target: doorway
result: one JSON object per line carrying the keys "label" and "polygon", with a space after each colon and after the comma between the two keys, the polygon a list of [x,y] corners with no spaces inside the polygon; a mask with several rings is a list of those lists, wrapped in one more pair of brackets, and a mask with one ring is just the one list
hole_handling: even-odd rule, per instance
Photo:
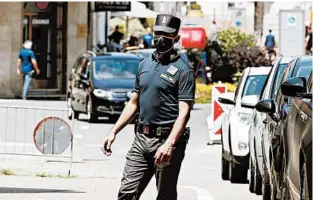
{"label": "doorway", "polygon": [[35,54],[36,59],[40,70],[40,74],[34,79],[33,89],[39,89],[44,88],[51,89],[56,88],[56,77],[52,65],[52,61],[56,54],[54,49],[52,44],[51,46],[52,39],[51,35],[52,35],[51,19],[50,16],[40,15],[36,13],[24,13],[23,41],[30,40],[34,43],[32,48]]}

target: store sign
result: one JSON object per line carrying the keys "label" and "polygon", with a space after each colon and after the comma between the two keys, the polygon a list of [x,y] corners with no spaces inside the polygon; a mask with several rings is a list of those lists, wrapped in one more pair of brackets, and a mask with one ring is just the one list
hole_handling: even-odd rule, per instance
{"label": "store sign", "polygon": [[35,25],[49,25],[50,23],[50,19],[32,19],[32,24]]}
{"label": "store sign", "polygon": [[95,2],[95,7],[94,11],[96,12],[109,11],[131,11],[131,2],[121,2],[115,1],[117,2],[110,1],[107,1],[103,2]]}
{"label": "store sign", "polygon": [[[32,19],[32,25],[50,25],[50,19]],[[28,24],[28,19],[26,18],[23,19],[23,23],[24,25]]]}

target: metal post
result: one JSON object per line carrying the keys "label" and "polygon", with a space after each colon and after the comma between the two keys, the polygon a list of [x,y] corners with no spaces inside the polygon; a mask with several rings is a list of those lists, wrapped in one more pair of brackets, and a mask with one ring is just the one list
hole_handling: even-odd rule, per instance
{"label": "metal post", "polygon": [[[70,155],[70,164],[68,172],[68,176],[72,175],[71,174],[71,172],[73,161],[73,140],[75,132],[75,119],[76,118],[72,117],[71,132],[72,132],[71,139]],[[72,116],[74,116],[74,111],[72,111]]]}

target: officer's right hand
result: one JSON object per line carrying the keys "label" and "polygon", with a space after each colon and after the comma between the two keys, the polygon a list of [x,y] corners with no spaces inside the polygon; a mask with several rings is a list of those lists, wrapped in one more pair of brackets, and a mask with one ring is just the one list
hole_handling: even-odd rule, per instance
{"label": "officer's right hand", "polygon": [[103,144],[102,150],[105,155],[110,156],[112,153],[111,146],[113,143],[115,139],[116,135],[114,133],[110,133],[107,137],[105,137]]}

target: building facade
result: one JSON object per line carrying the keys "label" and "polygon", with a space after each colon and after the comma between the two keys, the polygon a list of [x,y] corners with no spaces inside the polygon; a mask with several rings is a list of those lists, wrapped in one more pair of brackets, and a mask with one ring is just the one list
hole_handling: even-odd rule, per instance
{"label": "building facade", "polygon": [[0,53],[1,57],[0,68],[0,98],[16,98],[20,97],[23,81],[23,77],[17,74],[16,69],[16,62],[24,40],[33,40],[33,48],[41,73],[34,79],[32,88],[30,92],[30,96],[52,96],[61,96],[66,94],[67,86],[67,78],[78,54],[86,50],[87,45],[88,27],[88,7],[87,2],[14,2],[0,2],[0,8],[1,12],[0,19]]}

